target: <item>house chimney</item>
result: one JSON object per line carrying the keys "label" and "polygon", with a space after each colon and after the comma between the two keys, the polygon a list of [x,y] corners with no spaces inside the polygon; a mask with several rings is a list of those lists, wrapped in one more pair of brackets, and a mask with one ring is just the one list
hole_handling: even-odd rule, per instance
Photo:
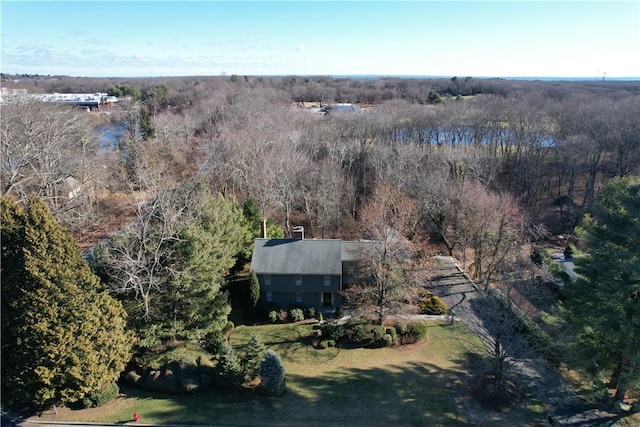
{"label": "house chimney", "polygon": [[267,237],[267,219],[263,217],[261,220],[261,237],[264,239],[268,238]]}
{"label": "house chimney", "polygon": [[303,240],[304,238],[304,227],[302,226],[297,226],[293,228],[293,239],[296,240]]}

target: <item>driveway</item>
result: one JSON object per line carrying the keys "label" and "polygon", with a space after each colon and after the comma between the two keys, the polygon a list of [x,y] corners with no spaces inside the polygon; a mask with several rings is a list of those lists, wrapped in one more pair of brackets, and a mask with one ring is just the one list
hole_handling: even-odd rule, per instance
{"label": "driveway", "polygon": [[[518,354],[509,354],[512,368],[520,380],[547,407],[550,425],[579,426],[583,427],[610,426],[617,426],[617,415],[594,408],[583,400],[569,387],[555,370],[548,362],[531,351]],[[473,283],[452,258],[444,256],[437,256],[436,260],[438,264],[435,279],[429,289],[441,298],[461,321],[465,323],[485,344],[492,345],[491,335],[485,327],[477,310],[479,305],[472,302],[484,293]]]}

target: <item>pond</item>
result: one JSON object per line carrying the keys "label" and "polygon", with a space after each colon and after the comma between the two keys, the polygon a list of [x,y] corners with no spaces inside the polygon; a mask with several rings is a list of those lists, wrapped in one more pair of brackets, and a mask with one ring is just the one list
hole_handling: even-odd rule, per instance
{"label": "pond", "polygon": [[101,150],[114,151],[117,149],[118,142],[120,138],[126,134],[127,130],[124,123],[117,123],[111,122],[106,124],[95,127],[94,129],[98,137],[99,145]]}

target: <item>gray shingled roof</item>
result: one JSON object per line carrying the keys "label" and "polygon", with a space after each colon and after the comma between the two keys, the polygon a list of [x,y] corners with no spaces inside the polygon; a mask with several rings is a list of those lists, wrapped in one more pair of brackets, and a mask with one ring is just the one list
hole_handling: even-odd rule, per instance
{"label": "gray shingled roof", "polygon": [[342,240],[309,239],[305,240],[283,239],[256,239],[251,263],[252,269],[258,273],[265,274],[291,274],[314,275],[340,275],[342,271]]}
{"label": "gray shingled roof", "polygon": [[358,241],[342,241],[342,254],[341,256],[343,261],[357,261],[363,253],[366,253],[373,245],[377,245],[380,243],[376,241],[366,240],[362,240]]}

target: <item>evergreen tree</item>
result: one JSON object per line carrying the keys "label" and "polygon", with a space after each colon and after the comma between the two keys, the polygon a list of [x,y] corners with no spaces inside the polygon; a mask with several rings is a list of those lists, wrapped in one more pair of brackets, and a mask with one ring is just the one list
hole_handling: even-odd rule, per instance
{"label": "evergreen tree", "polygon": [[250,379],[254,379],[259,372],[261,362],[266,352],[266,347],[256,332],[252,332],[247,347],[244,364],[245,366],[245,373]]}
{"label": "evergreen tree", "polygon": [[565,305],[569,322],[577,330],[575,352],[581,356],[580,362],[597,378],[604,374],[610,377],[610,386],[616,388],[616,400],[623,400],[629,386],[640,381],[640,272],[640,177],[615,178],[602,190],[596,201],[592,213],[583,219],[579,232],[586,239],[588,256],[577,260],[578,279],[566,286],[567,299]]}
{"label": "evergreen tree", "polygon": [[249,301],[251,308],[255,308],[257,305],[260,298],[260,286],[256,271],[252,271],[250,276],[249,295]]}
{"label": "evergreen tree", "polygon": [[202,338],[207,335],[211,338],[221,334],[231,308],[223,288],[228,271],[235,263],[235,256],[249,239],[246,223],[234,200],[220,196],[212,196],[208,188],[200,183],[188,183],[180,187],[166,190],[147,204],[136,223],[94,252],[93,267],[103,275],[112,289],[121,295],[134,326],[146,345],[173,338]]}
{"label": "evergreen tree", "polygon": [[222,389],[232,389],[237,388],[242,385],[244,378],[244,371],[242,364],[235,351],[231,345],[226,344],[222,346],[219,355],[218,363],[216,366],[216,384]]}
{"label": "evergreen tree", "polygon": [[264,356],[260,364],[260,369],[261,389],[266,395],[275,396],[281,395],[285,391],[286,387],[285,371],[280,358],[273,350],[268,350]]}
{"label": "evergreen tree", "polygon": [[126,314],[121,305],[106,293],[98,278],[90,270],[71,235],[60,227],[41,200],[31,196],[24,207],[7,198],[1,198],[2,230],[2,268],[1,273],[2,295],[2,396],[4,404],[45,406],[57,403],[69,403],[79,401],[89,394],[106,390],[116,380],[128,361],[132,337],[125,332]]}

